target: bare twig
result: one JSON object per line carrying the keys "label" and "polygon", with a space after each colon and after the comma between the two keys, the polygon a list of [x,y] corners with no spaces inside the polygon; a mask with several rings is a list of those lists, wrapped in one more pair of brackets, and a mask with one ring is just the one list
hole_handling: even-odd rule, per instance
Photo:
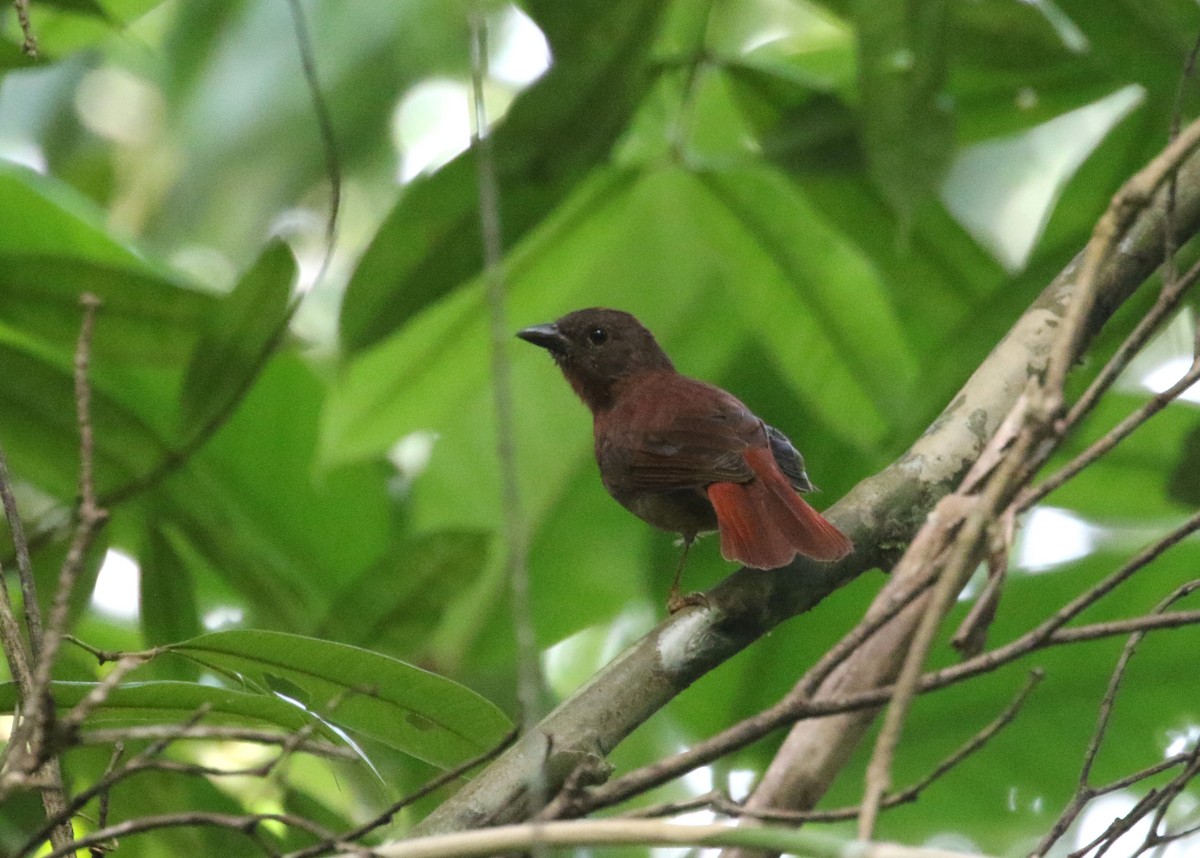
{"label": "bare twig", "polygon": [[100,300],[93,295],[86,293],[80,299],[84,312],[75,354],[74,367],[75,396],[80,440],[80,503],[75,534],[59,572],[58,582],[47,625],[41,641],[41,650],[34,679],[36,694],[46,694],[54,662],[65,631],[71,596],[76,581],[84,566],[86,553],[108,514],[97,505],[94,481],[94,439],[90,413],[91,391],[88,375],[92,335]]}
{"label": "bare twig", "polygon": [[311,38],[302,6],[298,0],[288,0],[304,77],[317,123],[325,159],[325,170],[330,183],[330,209],[326,220],[325,247],[321,264],[313,283],[318,283],[323,279],[331,263],[336,242],[342,190],[342,170],[333,123],[320,85]]}
{"label": "bare twig", "polygon": [[931,574],[919,575],[910,587],[902,592],[894,594],[874,612],[870,612],[860,623],[829,650],[804,675],[789,696],[809,698],[824,680],[855,651],[882,629],[896,616],[935,584],[938,576]]}
{"label": "bare twig", "polygon": [[1197,359],[1180,379],[1168,389],[1151,398],[1102,437],[1040,484],[1026,491],[1013,503],[1018,510],[1026,509],[1066,482],[1109,451],[1152,417],[1176,399],[1200,378],[1200,359]]}
{"label": "bare twig", "polygon": [[492,749],[444,772],[421,787],[393,804],[372,819],[340,835],[335,835],[309,847],[289,854],[286,858],[315,858],[329,853],[336,849],[346,849],[349,844],[390,823],[399,811],[443,787],[459,779],[475,768],[492,760],[515,741],[518,735],[515,728]]}
{"label": "bare twig", "polygon": [[[915,801],[925,789],[960,763],[984,747],[990,740],[1015,719],[1028,697],[1044,677],[1044,671],[1035,668],[1031,673],[1027,681],[1003,712],[949,756],[941,762],[924,778],[904,790],[884,797],[880,807],[887,808]],[[853,819],[861,813],[859,806],[824,811],[808,811],[797,814],[797,821],[832,821]]]}
{"label": "bare twig", "polygon": [[14,0],[14,5],[23,38],[21,47],[24,54],[32,59],[36,59],[38,55],[38,47],[37,40],[33,31],[29,13],[30,5],[30,0]]}
{"label": "bare twig", "polygon": [[1155,193],[1176,171],[1180,165],[1200,143],[1200,121],[1195,121],[1174,138],[1163,151],[1122,186],[1097,224],[1085,253],[1077,288],[1063,323],[1064,335],[1052,354],[1047,372],[1046,389],[1051,392],[1061,394],[1069,368],[1079,355],[1085,323],[1092,310],[1099,270],[1139,212],[1149,205]]}
{"label": "bare twig", "polygon": [[[35,662],[40,652],[42,633],[40,607],[32,566],[29,546],[13,492],[5,454],[0,450],[0,494],[14,547],[14,551],[21,585],[24,617],[29,638],[28,650]],[[10,604],[6,584],[0,583],[4,588],[5,602]],[[24,653],[26,646],[14,647],[17,652]]]}
{"label": "bare twig", "polygon": [[1184,771],[1163,787],[1159,794],[1159,801],[1154,809],[1153,816],[1142,847],[1139,853],[1155,846],[1161,845],[1183,836],[1188,836],[1194,829],[1185,829],[1174,834],[1160,833],[1166,814],[1174,801],[1183,791],[1200,773],[1200,743],[1191,749]]}
{"label": "bare twig", "polygon": [[260,838],[259,832],[264,822],[274,822],[309,833],[316,837],[328,838],[329,832],[321,826],[303,817],[291,814],[271,813],[238,815],[204,812],[186,812],[182,813],[140,817],[93,831],[47,853],[39,858],[64,858],[79,850],[106,843],[130,835],[169,828],[205,826],[223,828],[240,833],[255,842],[269,854],[274,854]]}
{"label": "bare twig", "polygon": [[376,847],[373,852],[381,858],[466,858],[526,851],[538,843],[558,847],[576,847],[614,845],[745,846],[781,849],[811,858],[966,858],[964,853],[931,848],[907,847],[894,844],[866,844],[815,831],[780,828],[738,829],[719,824],[703,825],[679,825],[656,820],[614,819],[535,823],[503,826],[459,833],[420,837]]}
{"label": "bare twig", "polygon": [[[500,211],[500,193],[484,95],[488,56],[487,24],[481,4],[473,3],[468,16],[470,28],[473,138],[477,175],[485,288],[490,325],[491,382],[496,424],[496,454],[499,461],[506,551],[505,568],[511,594],[511,611],[517,646],[517,692],[523,726],[531,744],[541,739],[531,731],[544,715],[542,703],[544,685],[531,610],[527,561],[528,540],[519,483],[511,373],[508,352],[511,336],[506,317],[505,296],[507,288]],[[528,795],[536,810],[546,803],[546,777],[539,766],[529,772]]]}
{"label": "bare twig", "polygon": [[69,733],[75,731],[92,711],[104,704],[110,694],[125,678],[128,674],[149,660],[142,655],[124,657],[118,661],[114,668],[110,671],[67,714],[60,719],[60,729]]}
{"label": "bare twig", "polygon": [[[937,632],[957,593],[962,589],[987,545],[990,523],[1001,517],[998,513],[1011,494],[1026,453],[1040,439],[1029,416],[1031,396],[1027,394],[1019,397],[966,476],[957,492],[943,499],[925,523],[899,565],[897,575],[912,567],[925,566],[923,543],[934,547],[936,564],[941,566],[937,585],[925,605],[895,683],[895,694],[889,706],[869,764],[858,828],[859,839],[871,840],[881,801],[890,785],[892,761],[920,674]],[[949,514],[937,515],[943,508]]]}
{"label": "bare twig", "polygon": [[[99,796],[99,803],[96,824],[98,828],[104,828],[108,826],[111,795],[111,791],[106,789]],[[124,754],[124,746],[119,742],[114,745],[113,751],[105,771],[106,777],[116,770],[117,765]],[[93,858],[100,858],[112,849],[105,845],[93,847],[90,851]]]}
{"label": "bare twig", "polygon": [[[68,821],[95,797],[105,795],[115,783],[144,769],[147,762],[153,760],[164,752],[173,740],[173,737],[166,737],[152,743],[119,768],[111,766],[98,781],[77,794],[54,815],[49,816],[42,828],[29,837],[23,846],[17,851],[17,855],[32,854],[55,829]],[[194,726],[209,710],[209,706],[202,706],[185,721],[185,725]],[[54,845],[57,849],[61,845],[55,841]]]}
{"label": "bare twig", "polygon": [[[1082,396],[1071,406],[1059,429],[1064,432],[1072,430],[1088,415],[1134,357],[1180,305],[1183,299],[1200,277],[1200,263],[1196,263],[1184,276],[1175,278],[1163,287],[1154,305],[1139,321],[1090,384]],[[1035,489],[1027,489],[1024,494],[1037,496],[1023,499],[1019,505],[1023,510],[1042,498],[1065,479],[1045,489],[1041,484]]]}
{"label": "bare twig", "polygon": [[[923,676],[916,687],[923,693],[989,671],[1046,646],[1057,646],[1146,630],[1200,624],[1200,611],[1164,613],[1067,629],[1062,627],[1176,543],[1200,529],[1200,512],[1136,555],[1122,567],[1073,600],[1029,632],[1007,644],[952,666]],[[586,793],[563,813],[575,815],[616,804],[747,745],[796,720],[867,708],[889,700],[891,687],[863,691],[835,700],[813,700],[809,694],[799,693],[799,686],[771,707],[674,756],[630,772]]]}
{"label": "bare twig", "polygon": [[[31,636],[28,644],[22,636],[2,569],[0,569],[0,644],[2,644],[11,675],[17,683],[23,700],[28,700],[32,689],[33,676],[31,648],[39,636]],[[0,448],[0,492],[16,553],[19,568],[27,567],[29,560],[28,548],[24,543],[23,530],[11,489],[11,483],[4,452]],[[31,603],[34,619],[40,629],[36,595],[31,596],[30,589],[33,585],[32,571],[20,571],[28,629]]]}
{"label": "bare twig", "polygon": [[[1130,635],[1115,666],[1099,708],[1096,727],[1086,749],[1075,794],[1035,850],[1033,855],[1044,855],[1079,816],[1090,801],[1102,794],[1127,786],[1124,782],[1118,787],[1111,785],[1101,788],[1091,786],[1090,779],[1093,765],[1105,736],[1115,700],[1130,662],[1146,633],[1147,629],[1140,629]],[[1093,845],[1108,836],[1123,833],[1147,812],[1157,807],[1155,823],[1151,828],[1151,833],[1157,830],[1163,812],[1178,792],[1162,792],[1153,790],[1142,800],[1147,802],[1146,810],[1142,814],[1127,813],[1118,829],[1111,827],[1095,841]],[[1165,612],[1175,603],[1200,588],[1200,579],[1180,586],[1157,605],[1148,616],[1171,616]],[[1133,775],[1130,783],[1139,781],[1166,768],[1161,762]],[[1185,767],[1185,780],[1176,779],[1179,791],[1190,777]],[[1177,755],[1174,759],[1175,764],[1188,755]]]}
{"label": "bare twig", "polygon": [[1197,512],[1158,540],[1144,548],[1114,572],[1072,600],[1030,634],[1045,637],[1051,635],[1160,556],[1172,547],[1193,533],[1200,531],[1200,512]]}
{"label": "bare twig", "polygon": [[[970,559],[977,551],[987,522],[977,507],[967,513],[955,542],[951,558],[939,572],[939,578],[928,602],[895,685],[895,691],[867,770],[866,785],[858,826],[858,838],[864,841],[871,841],[881,801],[890,786],[892,760],[925,661],[943,619],[969,574]],[[939,504],[939,509],[951,502],[959,503],[966,500],[962,495],[951,495]]]}
{"label": "bare twig", "polygon": [[[861,815],[861,805],[817,811],[813,810],[797,811],[770,809],[748,809],[719,793],[715,792],[683,801],[641,808],[622,814],[622,818],[660,817],[708,807],[730,817],[750,817],[765,821],[800,823],[807,822],[829,822],[851,820]],[[996,718],[933,768],[927,775],[903,790],[885,795],[880,802],[880,808],[885,809],[916,801],[925,790],[963,761],[983,748],[990,740],[1013,721],[1033,690],[1044,677],[1044,671],[1036,668],[1014,698]]]}
{"label": "bare twig", "polygon": [[[860,807],[827,812],[824,818],[829,820],[854,818],[856,814],[860,821],[860,839],[869,839],[873,836],[875,819],[881,809],[916,800],[921,791],[964,759],[983,747],[991,738],[1014,719],[1028,696],[1045,675],[1039,668],[1032,672],[1026,684],[1005,710],[991,723],[940,764],[924,779],[906,790],[892,795],[881,794],[871,797],[873,806],[864,805]],[[890,767],[897,736],[887,757],[887,780],[890,781]],[[867,837],[862,836],[863,829],[870,813],[870,826]],[[908,694],[915,694],[916,682],[915,677],[908,686]],[[888,713],[896,704],[894,698]]]}
{"label": "bare twig", "polygon": [[70,634],[66,634],[63,638],[96,658],[99,665],[115,662],[125,658],[134,657],[144,660],[148,660],[155,657],[170,648],[163,646],[137,651],[124,651],[102,650]]}
{"label": "bare twig", "polygon": [[85,562],[87,550],[107,514],[97,506],[93,475],[94,443],[90,412],[91,390],[88,377],[92,339],[96,315],[101,303],[96,296],[85,292],[80,298],[83,314],[74,357],[74,377],[77,420],[80,433],[80,505],[76,530],[61,568],[48,622],[41,633],[29,696],[25,701],[27,718],[15,733],[28,749],[26,771],[44,770],[50,788],[42,791],[42,802],[49,820],[60,820],[51,830],[51,841],[55,848],[63,848],[73,835],[69,820],[68,807],[70,803],[63,784],[54,735],[54,710],[50,694],[50,681],[57,652],[65,632],[72,590]]}
{"label": "bare twig", "polygon": [[349,760],[359,760],[359,755],[350,749],[319,740],[296,739],[296,734],[280,733],[233,726],[215,725],[144,725],[116,728],[107,728],[82,731],[75,737],[79,745],[112,745],[116,743],[168,739],[172,740],[223,741],[241,742],[264,745],[291,746],[296,750],[322,757]]}

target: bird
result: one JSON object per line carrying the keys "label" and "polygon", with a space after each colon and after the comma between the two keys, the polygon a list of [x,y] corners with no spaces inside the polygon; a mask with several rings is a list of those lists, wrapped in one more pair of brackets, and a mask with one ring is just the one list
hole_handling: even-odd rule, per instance
{"label": "bird", "polygon": [[642,520],[661,530],[680,534],[684,545],[666,605],[671,613],[703,599],[680,595],[680,577],[690,547],[699,534],[718,530],[722,557],[749,567],[771,569],[789,565],[798,554],[824,562],[840,560],[854,549],[851,541],[798,494],[813,490],[802,455],[783,432],[765,423],[737,398],[719,387],[680,374],[650,331],[629,312],[598,307],[573,311],[551,323],[533,325],[517,332],[518,338],[547,350],[593,417],[594,452],[604,487],[615,500]]}

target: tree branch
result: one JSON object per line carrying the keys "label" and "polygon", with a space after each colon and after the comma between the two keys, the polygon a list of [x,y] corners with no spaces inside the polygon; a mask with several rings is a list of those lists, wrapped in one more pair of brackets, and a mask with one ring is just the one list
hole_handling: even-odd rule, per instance
{"label": "tree branch", "polygon": [[821,832],[783,828],[740,829],[718,824],[704,825],[682,825],[654,820],[617,819],[608,820],[537,823],[505,826],[477,831],[428,836],[377,847],[371,852],[382,858],[467,858],[523,851],[538,847],[574,847],[610,845],[749,846],[782,850],[802,858],[968,858],[964,853],[930,848],[915,848],[883,843],[871,844],[847,840]]}
{"label": "tree branch", "polygon": [[[537,730],[551,738],[549,760],[532,753],[522,744],[512,748],[417,827],[419,833],[457,830],[527,817],[524,786],[533,770],[545,764],[553,788],[561,785],[580,757],[604,756],[634,729],[704,673],[731,657],[782,621],[812,608],[831,592],[871,568],[891,565],[897,545],[907,545],[936,501],[954,489],[1014,405],[1029,377],[1043,373],[1076,284],[1080,261],[1078,257],[1041,294],[975,372],[932,426],[892,466],[864,480],[827,512],[830,519],[856,542],[856,552],[836,565],[800,560],[780,570],[739,570],[707,594],[708,606],[688,608],[670,617],[605,667],[596,677],[544,718]],[[1122,240],[1121,250],[1096,272],[1095,295],[1078,348],[1084,349],[1115,310],[1162,261],[1165,216],[1158,205],[1140,211]],[[1200,158],[1192,155],[1180,169],[1174,222],[1180,238],[1192,237],[1200,220]],[[826,766],[856,738],[841,735],[859,728],[840,722],[821,747],[812,748],[816,764]],[[892,640],[873,674],[857,677],[874,685],[885,684],[896,674],[887,668],[896,648]]]}

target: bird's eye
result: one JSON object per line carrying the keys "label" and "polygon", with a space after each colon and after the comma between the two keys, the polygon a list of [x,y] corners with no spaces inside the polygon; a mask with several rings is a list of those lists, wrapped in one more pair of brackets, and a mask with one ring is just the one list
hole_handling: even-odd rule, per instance
{"label": "bird's eye", "polygon": [[609,338],[607,333],[603,328],[597,327],[591,330],[588,334],[589,341],[594,345],[599,345],[604,343]]}

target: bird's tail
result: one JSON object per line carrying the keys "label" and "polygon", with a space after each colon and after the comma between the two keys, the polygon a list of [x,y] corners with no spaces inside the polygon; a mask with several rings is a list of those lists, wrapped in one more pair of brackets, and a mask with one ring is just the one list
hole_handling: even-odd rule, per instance
{"label": "bird's tail", "polygon": [[788,565],[798,553],[820,561],[835,561],[849,554],[853,547],[850,540],[799,496],[776,466],[768,448],[753,448],[745,452],[746,459],[757,478],[746,483],[715,483],[707,487],[707,493],[716,513],[720,535],[722,556],[750,567],[769,569]]}

